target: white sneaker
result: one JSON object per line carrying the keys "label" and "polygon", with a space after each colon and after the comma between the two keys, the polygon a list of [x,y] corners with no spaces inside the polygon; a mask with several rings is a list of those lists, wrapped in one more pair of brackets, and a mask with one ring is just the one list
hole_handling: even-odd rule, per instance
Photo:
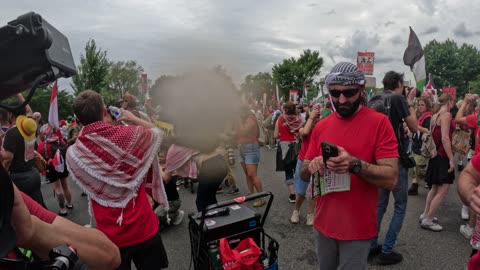
{"label": "white sneaker", "polygon": [[468,225],[461,225],[459,230],[462,234],[463,235],[468,239],[470,239],[473,233],[473,228]]}
{"label": "white sneaker", "polygon": [[469,218],[469,207],[464,205],[463,204],[461,211],[461,218],[464,220],[468,220]]}
{"label": "white sneaker", "polygon": [[443,230],[443,227],[440,225],[436,223],[432,222],[428,222],[424,219],[421,224],[421,228],[430,230],[435,232],[439,232]]}
{"label": "white sneaker", "polygon": [[183,220],[184,215],[184,211],[183,210],[179,210],[178,213],[177,218],[176,216],[175,220],[174,220],[170,222],[174,225],[179,225]]}
{"label": "white sneaker", "polygon": [[314,215],[313,213],[309,213],[308,215],[307,213],[307,218],[306,225],[309,226],[313,226],[314,220]]}
{"label": "white sneaker", "polygon": [[299,222],[299,212],[298,210],[294,210],[290,219],[290,221],[294,224],[298,224]]}
{"label": "white sneaker", "polygon": [[[424,214],[421,214],[419,218],[419,223],[422,223],[423,219],[425,218]],[[432,221],[436,223],[438,223],[438,219],[437,217],[433,217]]]}

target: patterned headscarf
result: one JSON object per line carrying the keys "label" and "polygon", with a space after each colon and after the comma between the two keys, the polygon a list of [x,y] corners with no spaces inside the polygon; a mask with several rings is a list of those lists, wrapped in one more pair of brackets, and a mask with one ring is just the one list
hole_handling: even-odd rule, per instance
{"label": "patterned headscarf", "polygon": [[[335,65],[325,79],[325,83],[329,89],[331,85],[365,85],[365,77],[363,73],[353,64],[346,62],[342,62]],[[361,94],[361,105],[367,105],[367,96],[364,90]]]}

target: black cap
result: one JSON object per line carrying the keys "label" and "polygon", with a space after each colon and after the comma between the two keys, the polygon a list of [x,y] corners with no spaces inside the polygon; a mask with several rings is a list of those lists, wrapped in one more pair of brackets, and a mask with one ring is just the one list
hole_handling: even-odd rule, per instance
{"label": "black cap", "polygon": [[13,185],[11,180],[6,170],[0,164],[0,240],[0,258],[4,258],[15,246],[17,241],[16,234],[11,222],[12,214],[12,210],[14,202],[14,196]]}

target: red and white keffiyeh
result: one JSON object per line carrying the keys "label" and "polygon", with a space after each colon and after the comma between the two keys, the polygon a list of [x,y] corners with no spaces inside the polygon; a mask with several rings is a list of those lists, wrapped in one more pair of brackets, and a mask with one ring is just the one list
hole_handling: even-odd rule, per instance
{"label": "red and white keffiyeh", "polygon": [[104,207],[125,208],[129,201],[136,196],[140,186],[145,180],[146,188],[152,189],[152,198],[160,204],[168,207],[168,203],[160,173],[157,153],[162,140],[162,133],[158,128],[148,129],[137,126],[115,126],[102,121],[98,121],[84,127],[80,133],[75,144],[67,150],[66,160],[68,168],[74,180],[90,198]]}
{"label": "red and white keffiyeh", "polygon": [[187,177],[192,179],[196,179],[198,175],[198,170],[197,166],[192,157],[199,153],[199,151],[178,145],[172,144],[168,150],[166,158],[165,171],[167,173],[175,171],[177,175],[183,177]]}

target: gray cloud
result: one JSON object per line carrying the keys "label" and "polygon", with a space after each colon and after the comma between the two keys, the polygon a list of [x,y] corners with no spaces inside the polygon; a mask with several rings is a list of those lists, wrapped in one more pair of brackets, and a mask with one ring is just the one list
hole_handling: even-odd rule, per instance
{"label": "gray cloud", "polygon": [[316,7],[319,5],[316,3],[311,3],[307,5],[310,7]]}
{"label": "gray cloud", "polygon": [[386,56],[377,56],[375,59],[375,64],[388,64],[397,61],[399,61],[398,56],[397,58]]}
{"label": "gray cloud", "polygon": [[403,37],[399,35],[396,35],[389,39],[389,40],[393,45],[397,45],[403,43],[407,44],[406,43],[406,39]]}
{"label": "gray cloud", "polygon": [[439,32],[440,28],[439,30],[439,27],[435,26],[432,26],[428,28],[422,32],[420,33],[423,35],[427,35]]}
{"label": "gray cloud", "polygon": [[474,32],[468,31],[466,27],[465,22],[461,22],[463,23],[459,23],[453,30],[454,35],[459,37],[466,38],[470,37],[474,35],[476,35],[480,32]]}
{"label": "gray cloud", "polygon": [[324,14],[329,15],[331,15],[336,14],[336,13],[335,9],[332,9]]}
{"label": "gray cloud", "polygon": [[415,5],[424,13],[428,15],[432,15],[436,12],[437,8],[438,3],[439,5],[439,0],[417,0],[416,2],[415,0]]}
{"label": "gray cloud", "polygon": [[340,46],[339,51],[340,56],[349,59],[356,59],[357,52],[362,51],[374,51],[379,43],[380,39],[378,34],[373,34],[367,33],[363,31],[355,31],[352,36],[348,38],[342,46]]}
{"label": "gray cloud", "polygon": [[389,21],[391,20],[387,21],[384,25],[386,27],[390,27],[388,26],[392,25],[396,23],[393,21]]}

